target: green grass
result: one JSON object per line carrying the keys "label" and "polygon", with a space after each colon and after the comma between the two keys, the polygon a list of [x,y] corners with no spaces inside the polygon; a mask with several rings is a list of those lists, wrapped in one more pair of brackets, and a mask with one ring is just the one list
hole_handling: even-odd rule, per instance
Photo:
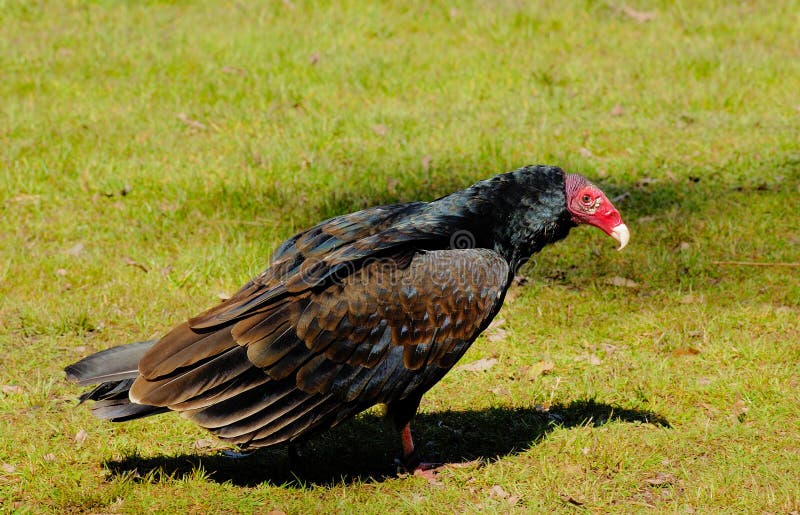
{"label": "green grass", "polygon": [[[596,512],[667,511],[736,511],[785,513],[800,509],[800,270],[794,267],[718,265],[716,261],[800,262],[800,49],[800,2],[474,2],[446,4],[341,2],[45,2],[0,0],[0,348],[0,511],[62,512],[408,512],[415,513],[568,511],[580,507]],[[486,372],[453,371],[424,399],[415,429],[427,457],[474,464],[441,473],[439,485],[391,475],[397,440],[373,412],[314,440],[291,465],[284,449],[267,450],[235,463],[194,444],[208,435],[177,416],[162,416],[121,425],[100,422],[74,403],[80,389],[64,383],[61,367],[97,349],[157,336],[258,273],[280,240],[325,217],[380,203],[435,198],[479,179],[529,163],[553,163],[596,179],[617,202],[632,232],[631,246],[621,253],[597,230],[581,229],[535,258],[502,311],[502,330],[478,340],[463,362],[494,356],[499,362]],[[608,284],[616,276],[636,282],[635,288]],[[550,374],[535,374],[539,361],[553,362]]]}

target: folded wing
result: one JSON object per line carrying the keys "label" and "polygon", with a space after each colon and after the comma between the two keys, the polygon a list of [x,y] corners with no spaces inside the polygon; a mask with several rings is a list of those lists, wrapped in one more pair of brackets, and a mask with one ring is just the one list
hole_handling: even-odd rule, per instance
{"label": "folded wing", "polygon": [[[508,282],[509,268],[505,260],[489,249],[419,251],[407,246],[387,245],[392,253],[376,253],[354,261],[342,261],[347,267],[290,292],[275,272],[268,271],[248,285],[233,299],[174,329],[149,350],[139,363],[139,374],[129,393],[135,403],[172,408],[226,440],[245,446],[265,446],[331,427],[373,404],[397,400],[429,389],[461,356],[498,310]],[[316,236],[297,236],[281,249],[272,266],[288,263],[300,269],[318,247],[329,244],[321,232]],[[354,246],[350,243],[327,248],[326,257]],[[357,239],[382,237],[379,230]],[[319,238],[315,244],[303,244],[309,238]],[[282,293],[264,294],[284,287]]]}

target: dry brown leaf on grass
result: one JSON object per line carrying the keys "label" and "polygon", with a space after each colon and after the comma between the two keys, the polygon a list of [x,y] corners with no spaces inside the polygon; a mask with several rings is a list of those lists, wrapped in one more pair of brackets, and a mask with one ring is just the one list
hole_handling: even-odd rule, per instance
{"label": "dry brown leaf on grass", "polygon": [[216,442],[212,440],[206,439],[199,439],[194,442],[194,448],[199,450],[201,449],[205,449],[212,448],[216,446]]}
{"label": "dry brown leaf on grass", "polygon": [[497,328],[491,331],[487,331],[487,339],[491,342],[498,342],[503,341],[507,337],[508,333],[507,331],[501,328]]}
{"label": "dry brown leaf on grass", "polygon": [[145,273],[148,273],[148,268],[144,265],[138,262],[127,256],[123,256],[121,259],[125,265],[131,266],[139,269]]}
{"label": "dry brown leaf on grass", "polygon": [[627,346],[619,346],[611,344],[605,343],[601,344],[601,348],[605,353],[608,357],[609,356],[615,353],[619,350],[622,349],[627,348]]}
{"label": "dry brown leaf on grass", "polygon": [[[479,468],[481,468],[486,464],[481,458],[475,459],[463,462],[448,463],[445,468],[452,469]],[[471,480],[474,481],[474,478]]]}
{"label": "dry brown leaf on grass", "polygon": [[677,482],[677,478],[673,474],[664,472],[658,472],[654,477],[646,479],[646,483],[650,486],[657,487],[661,487],[673,485]]}
{"label": "dry brown leaf on grass", "polygon": [[432,160],[432,156],[430,155],[426,155],[421,158],[420,162],[423,169],[423,170],[427,171],[430,167]]}
{"label": "dry brown leaf on grass", "polygon": [[376,134],[380,136],[385,136],[387,135],[389,131],[388,127],[384,124],[376,124],[371,127],[372,131]]}
{"label": "dry brown leaf on grass", "polygon": [[584,361],[591,365],[595,366],[599,365],[603,362],[597,355],[593,354],[586,354],[584,355],[578,356],[574,358],[576,362]]}
{"label": "dry brown leaf on grass", "polygon": [[682,304],[687,304],[704,303],[705,299],[704,295],[700,294],[699,295],[691,294],[687,294],[678,301]]}
{"label": "dry brown leaf on grass", "polygon": [[488,390],[492,393],[499,396],[506,397],[510,395],[510,391],[507,389],[503,387],[495,387]]}
{"label": "dry brown leaf on grass", "polygon": [[207,128],[206,125],[196,120],[192,119],[185,113],[182,112],[177,114],[177,118],[187,126],[187,127],[198,130],[204,130]]}
{"label": "dry brown leaf on grass", "polygon": [[640,285],[633,280],[618,276],[607,278],[606,283],[613,286],[620,287],[632,288],[636,288]]}
{"label": "dry brown leaf on grass", "polygon": [[21,386],[9,384],[7,385],[2,385],[1,389],[3,393],[8,394],[14,394],[21,393],[23,392],[23,388]]}
{"label": "dry brown leaf on grass", "polygon": [[11,203],[22,203],[36,201],[40,200],[42,197],[42,195],[26,194],[21,194],[10,198],[5,201]]}
{"label": "dry brown leaf on grass", "polygon": [[[439,469],[426,470],[424,471],[419,469],[415,470],[411,475],[419,477],[423,477],[429,485],[437,487],[441,487],[445,484],[440,480],[438,478]],[[404,473],[399,475],[399,477],[405,477],[409,475],[408,473]]]}
{"label": "dry brown leaf on grass", "polygon": [[737,398],[733,404],[732,409],[732,415],[740,421],[742,421],[749,410],[745,402],[741,397],[742,396],[737,396]]}
{"label": "dry brown leaf on grass", "polygon": [[500,498],[504,499],[510,496],[500,485],[494,485],[489,489],[489,493],[490,497]]}
{"label": "dry brown leaf on grass", "polygon": [[82,444],[83,443],[87,440],[88,436],[88,432],[84,429],[80,429],[76,434],[74,437],[74,441],[78,444]]}
{"label": "dry brown leaf on grass", "polygon": [[677,348],[672,351],[672,356],[677,357],[690,356],[697,355],[701,353],[701,351],[693,347],[680,347],[682,348]]}
{"label": "dry brown leaf on grass", "polygon": [[621,6],[620,10],[624,15],[640,23],[642,23],[653,20],[657,18],[657,13],[653,11],[640,11],[633,8],[629,6]]}
{"label": "dry brown leaf on grass", "polygon": [[453,369],[453,371],[460,371],[479,372],[488,370],[494,366],[499,361],[495,358],[483,358],[471,363],[459,366]]}
{"label": "dry brown leaf on grass", "polygon": [[625,111],[622,105],[618,104],[617,104],[611,109],[610,113],[612,117],[613,116],[617,117],[622,116],[625,112]]}
{"label": "dry brown leaf on grass", "polygon": [[397,178],[393,177],[387,177],[386,182],[386,192],[392,195],[397,195],[397,188],[401,182]]}
{"label": "dry brown leaf on grass", "polygon": [[71,256],[77,256],[83,252],[85,248],[84,244],[82,243],[77,243],[66,251],[67,254]]}
{"label": "dry brown leaf on grass", "polygon": [[533,381],[541,376],[550,374],[554,370],[555,366],[552,361],[541,360],[533,364],[520,367],[520,370],[528,381]]}
{"label": "dry brown leaf on grass", "polygon": [[501,485],[495,485],[490,488],[488,493],[490,498],[505,500],[510,506],[514,506],[518,503],[522,496],[516,495],[512,495],[505,490]]}
{"label": "dry brown leaf on grass", "polygon": [[508,333],[502,326],[505,324],[505,320],[501,317],[496,317],[489,326],[484,333],[488,340],[492,342],[496,342],[501,341],[505,339]]}
{"label": "dry brown leaf on grass", "polygon": [[565,494],[561,494],[560,497],[563,501],[569,504],[576,506],[583,506],[584,502],[581,501],[576,499],[572,496]]}
{"label": "dry brown leaf on grass", "polygon": [[505,305],[509,305],[515,301],[519,295],[521,293],[522,289],[512,284],[512,286],[507,290],[505,298]]}
{"label": "dry brown leaf on grass", "polygon": [[248,74],[247,70],[239,67],[227,65],[221,68],[221,72],[228,74],[233,74],[243,76],[249,75]]}

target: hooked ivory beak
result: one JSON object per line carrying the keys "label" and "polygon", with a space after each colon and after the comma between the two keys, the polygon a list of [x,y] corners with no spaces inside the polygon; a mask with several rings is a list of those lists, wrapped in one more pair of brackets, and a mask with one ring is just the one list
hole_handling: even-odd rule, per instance
{"label": "hooked ivory beak", "polygon": [[620,245],[617,250],[622,250],[627,244],[630,238],[630,233],[627,227],[624,223],[622,223],[613,228],[610,235],[616,240],[620,243]]}

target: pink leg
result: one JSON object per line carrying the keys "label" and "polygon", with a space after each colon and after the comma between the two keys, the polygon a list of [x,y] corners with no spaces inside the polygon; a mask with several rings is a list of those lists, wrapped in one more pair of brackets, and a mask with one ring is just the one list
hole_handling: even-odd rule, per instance
{"label": "pink leg", "polygon": [[402,468],[415,475],[422,476],[429,480],[433,479],[438,469],[442,468],[442,464],[425,462],[417,462],[412,458],[415,450],[409,422],[402,428],[400,433],[402,449]]}
{"label": "pink leg", "polygon": [[410,458],[413,454],[415,449],[411,433],[410,422],[401,429],[401,434],[402,456],[404,460]]}

